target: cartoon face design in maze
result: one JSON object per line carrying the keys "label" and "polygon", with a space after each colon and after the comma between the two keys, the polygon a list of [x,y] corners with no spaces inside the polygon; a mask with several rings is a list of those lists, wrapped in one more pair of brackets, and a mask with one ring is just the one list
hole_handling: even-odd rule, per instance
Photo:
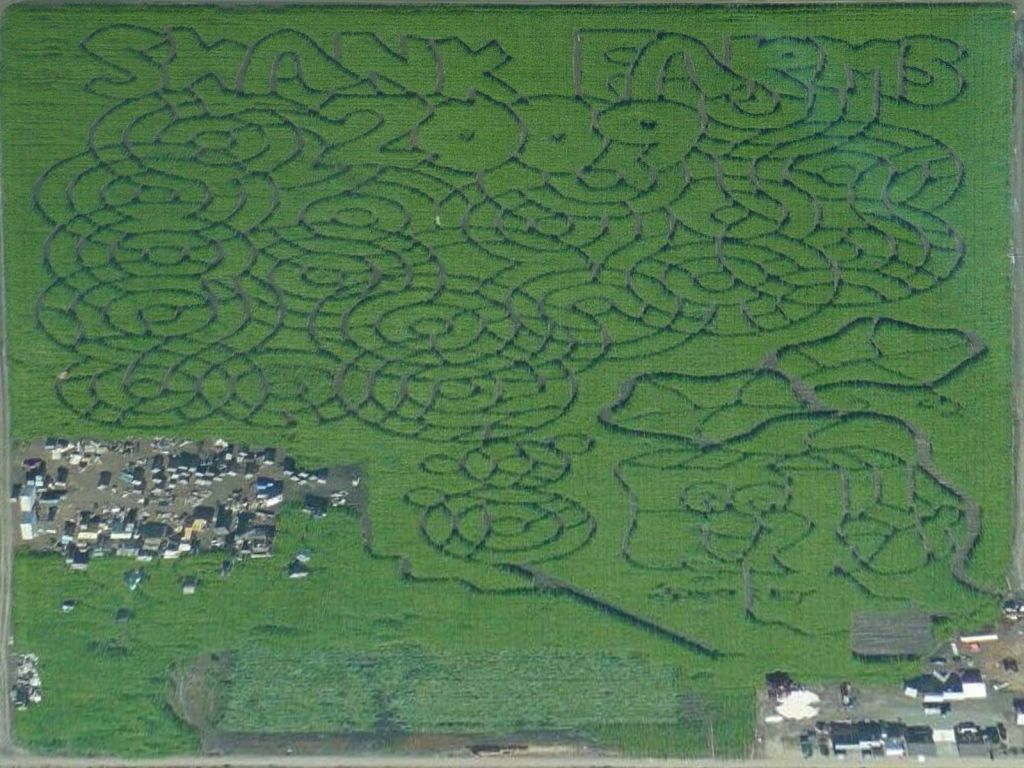
{"label": "cartoon face design in maze", "polygon": [[[626,458],[615,470],[628,499],[631,519],[622,555],[634,568],[656,574],[665,588],[678,595],[716,588],[744,595],[745,614],[756,622],[784,614],[786,627],[801,634],[817,631],[812,613],[787,605],[785,596],[797,584],[842,578],[877,597],[894,599],[925,571],[941,570],[975,588],[964,567],[981,531],[978,503],[946,476],[935,461],[930,440],[913,421],[895,407],[955,409],[955,404],[936,394],[933,388],[985,352],[979,339],[959,331],[929,329],[889,320],[863,319],[850,323],[831,336],[774,351],[757,367],[719,375],[645,374],[625,384],[620,399],[600,415],[615,430],[659,440],[659,446]],[[814,590],[800,597],[809,604],[814,598]]]}

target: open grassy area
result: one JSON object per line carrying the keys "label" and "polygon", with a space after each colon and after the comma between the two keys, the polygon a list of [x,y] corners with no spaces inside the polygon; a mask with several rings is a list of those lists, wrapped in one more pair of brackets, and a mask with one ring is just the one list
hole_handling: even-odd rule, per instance
{"label": "open grassy area", "polygon": [[[68,572],[60,558],[22,554],[15,563],[15,647],[38,654],[45,702],[15,718],[17,740],[30,749],[147,754],[196,748],[201,734],[181,721],[169,698],[173,676],[209,652],[228,661],[211,710],[222,730],[505,733],[559,729],[640,754],[705,754],[746,754],[754,737],[752,691],[766,671],[781,667],[803,680],[898,679],[908,665],[858,661],[848,652],[851,613],[915,606],[944,615],[944,627],[971,626],[995,616],[1011,542],[1009,179],[1012,16],[1008,7],[754,9],[664,8],[396,8],[238,9],[15,6],[4,15],[0,83],[13,434],[217,436],[284,448],[306,462],[358,463],[367,469],[369,519],[285,517],[275,559],[243,564],[222,581],[212,555],[153,567],[137,594],[120,583],[125,561],[96,561],[85,574]],[[312,576],[299,584],[284,579],[282,564],[303,543],[315,550]],[[183,599],[178,585],[184,572],[204,577],[197,596]],[[130,623],[114,625],[118,607],[134,610]],[[63,598],[80,600],[74,614],[58,613]]]}

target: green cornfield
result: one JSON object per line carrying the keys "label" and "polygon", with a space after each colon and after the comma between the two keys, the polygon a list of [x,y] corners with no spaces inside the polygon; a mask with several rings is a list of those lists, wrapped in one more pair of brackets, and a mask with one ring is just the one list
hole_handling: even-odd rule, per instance
{"label": "green cornfield", "polygon": [[[20,553],[15,566],[15,649],[39,654],[45,701],[15,717],[18,744],[38,751],[148,755],[198,750],[210,733],[560,734],[631,754],[748,755],[754,738],[753,693],[766,671],[782,668],[804,681],[899,680],[908,664],[861,662],[848,649],[851,613],[916,606],[965,628],[995,617],[1012,539],[1010,201],[1011,9],[1001,6],[789,8],[543,7],[163,8],[23,5],[5,11],[0,75],[7,319],[14,435],[217,437],[282,448],[307,465],[361,464],[368,487],[369,509],[316,521],[285,512],[273,559],[243,563],[222,580],[213,554],[153,565],[138,593],[123,588],[124,562],[100,561],[71,574],[58,555]],[[183,723],[172,704],[171,672],[212,651],[230,659],[212,723]],[[282,565],[302,545],[315,552],[308,580],[286,580]],[[185,600],[178,586],[184,574],[200,575],[198,594]],[[114,625],[117,608],[131,607],[132,621]],[[56,608],[67,597],[80,602],[68,616]]]}

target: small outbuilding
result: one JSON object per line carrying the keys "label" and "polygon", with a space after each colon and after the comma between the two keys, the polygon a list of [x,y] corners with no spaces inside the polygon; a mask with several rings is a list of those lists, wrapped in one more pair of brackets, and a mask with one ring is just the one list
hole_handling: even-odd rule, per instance
{"label": "small outbuilding", "polygon": [[980,670],[972,668],[962,670],[960,677],[961,679],[964,699],[982,699],[987,698],[987,687]]}
{"label": "small outbuilding", "polygon": [[90,559],[90,553],[88,549],[81,549],[75,546],[71,552],[69,565],[72,570],[78,570],[83,571],[87,569]]}
{"label": "small outbuilding", "polygon": [[26,512],[21,513],[19,530],[22,541],[31,541],[36,537],[38,521],[38,515],[34,508]]}
{"label": "small outbuilding", "polygon": [[962,757],[989,757],[990,747],[985,738],[981,728],[970,722],[957,724],[954,729],[958,754]]}
{"label": "small outbuilding", "polygon": [[327,497],[317,494],[307,493],[304,498],[303,510],[305,513],[318,518],[326,516],[327,512],[330,507],[330,501]]}
{"label": "small outbuilding", "polygon": [[960,643],[966,645],[979,645],[984,643],[995,642],[1000,638],[997,631],[990,629],[985,629],[974,633],[961,635],[959,638]]}
{"label": "small outbuilding", "polygon": [[905,733],[906,749],[906,753],[908,757],[928,757],[935,756],[937,752],[933,734],[933,729],[929,726],[915,726],[907,726]]}

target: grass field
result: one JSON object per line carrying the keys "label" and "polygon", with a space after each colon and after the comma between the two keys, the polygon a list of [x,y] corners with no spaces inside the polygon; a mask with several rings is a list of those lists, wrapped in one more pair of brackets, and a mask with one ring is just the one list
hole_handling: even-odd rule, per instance
{"label": "grass field", "polygon": [[[781,666],[803,680],[899,679],[907,664],[860,662],[848,652],[851,612],[917,606],[943,615],[942,628],[969,627],[995,617],[1011,542],[1009,179],[1012,15],[1008,7],[755,9],[583,8],[184,9],[14,6],[4,15],[1,108],[13,434],[216,436],[283,447],[303,461],[361,463],[369,483],[369,521],[342,516],[314,522],[286,515],[273,561],[244,563],[225,581],[207,556],[155,567],[137,594],[123,588],[124,562],[95,562],[86,574],[68,573],[59,557],[20,555],[15,565],[15,646],[39,654],[45,702],[15,719],[18,743],[37,750],[147,754],[197,748],[202,730],[504,733],[560,730],[638,754],[706,754],[746,755],[754,738],[753,691],[764,672]],[[171,694],[173,676],[210,652],[227,661],[202,729],[181,722]],[[316,551],[312,577],[299,584],[282,578],[283,559],[305,542]],[[177,589],[184,572],[206,576],[194,599]],[[132,622],[114,625],[117,608],[132,607]],[[81,606],[65,617],[56,608],[68,596]]]}

